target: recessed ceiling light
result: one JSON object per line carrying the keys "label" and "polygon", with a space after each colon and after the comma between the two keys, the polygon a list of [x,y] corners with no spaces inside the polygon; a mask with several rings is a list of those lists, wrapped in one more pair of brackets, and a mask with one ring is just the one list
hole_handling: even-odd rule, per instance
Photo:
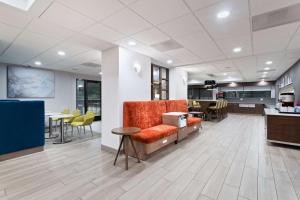
{"label": "recessed ceiling light", "polygon": [[39,61],[35,61],[34,64],[38,66],[41,66],[42,64],[43,63]]}
{"label": "recessed ceiling light", "polygon": [[264,70],[270,70],[270,67],[265,67]]}
{"label": "recessed ceiling light", "polygon": [[274,62],[270,61],[266,61],[265,63],[266,65],[270,65]]}
{"label": "recessed ceiling light", "polygon": [[35,0],[21,0],[23,1],[19,0],[0,0],[0,2],[4,3],[10,6],[20,9],[24,11],[28,11],[32,6],[34,4]]}
{"label": "recessed ceiling light", "polygon": [[227,76],[227,73],[223,73],[224,76]]}
{"label": "recessed ceiling light", "polygon": [[263,74],[267,74],[269,72],[265,71],[264,70]]}
{"label": "recessed ceiling light", "polygon": [[56,53],[60,56],[65,56],[67,54],[63,51],[59,51]]}
{"label": "recessed ceiling light", "polygon": [[136,46],[136,42],[134,41],[129,41],[128,44],[130,46]]}
{"label": "recessed ceiling light", "polygon": [[235,53],[238,53],[242,51],[242,48],[241,47],[237,47],[233,49],[234,54]]}
{"label": "recessed ceiling light", "polygon": [[172,64],[173,62],[173,60],[167,60],[167,62],[166,60],[167,64]]}
{"label": "recessed ceiling light", "polygon": [[103,72],[99,72],[99,75],[103,75]]}
{"label": "recessed ceiling light", "polygon": [[222,19],[226,18],[230,15],[230,11],[226,10],[225,10],[223,11],[222,11],[217,14],[217,18]]}

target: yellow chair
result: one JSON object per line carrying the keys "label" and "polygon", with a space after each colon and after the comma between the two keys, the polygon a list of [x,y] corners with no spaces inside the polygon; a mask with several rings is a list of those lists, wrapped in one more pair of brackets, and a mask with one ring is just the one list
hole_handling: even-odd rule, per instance
{"label": "yellow chair", "polygon": [[64,119],[64,122],[66,126],[66,133],[68,130],[68,126],[71,125],[71,124],[75,118],[80,116],[81,115],[81,111],[78,109],[76,109],[76,110],[72,112],[73,117],[67,118]]}
{"label": "yellow chair", "polygon": [[95,113],[93,112],[88,111],[85,115],[81,116],[75,118],[71,124],[72,128],[72,135],[73,133],[73,127],[76,127],[78,131],[79,135],[80,133],[78,126],[79,128],[80,126],[80,131],[82,126],[83,127],[84,133],[85,135],[85,126],[89,126],[91,131],[92,136],[93,134],[93,133],[91,125],[93,122],[95,118]]}
{"label": "yellow chair", "polygon": [[200,111],[201,110],[201,106],[200,102],[196,101],[192,101],[192,107],[193,111]]}
{"label": "yellow chair", "polygon": [[[56,123],[55,128],[55,132],[56,130],[56,129],[58,125],[58,121],[59,121],[61,120],[57,118],[53,118],[52,121]],[[60,113],[63,114],[70,114],[70,109],[66,108]]]}

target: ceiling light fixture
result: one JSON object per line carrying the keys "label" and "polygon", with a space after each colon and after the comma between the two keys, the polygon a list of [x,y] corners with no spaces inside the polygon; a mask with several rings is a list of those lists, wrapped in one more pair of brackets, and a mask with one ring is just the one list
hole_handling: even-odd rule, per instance
{"label": "ceiling light fixture", "polygon": [[129,41],[128,44],[130,46],[136,46],[136,42],[134,41]]}
{"label": "ceiling light fixture", "polygon": [[23,1],[17,0],[0,0],[0,2],[4,3],[10,6],[20,9],[24,11],[28,11],[32,6],[34,4],[35,0],[21,0]]}
{"label": "ceiling light fixture", "polygon": [[67,54],[63,51],[59,51],[56,53],[60,56],[65,56]]}
{"label": "ceiling light fixture", "polygon": [[242,48],[241,47],[237,47],[233,49],[234,54],[235,53],[238,53],[242,51]]}
{"label": "ceiling light fixture", "polygon": [[228,17],[230,15],[230,11],[226,10],[222,11],[217,14],[217,18],[219,19],[223,19]]}
{"label": "ceiling light fixture", "polygon": [[265,63],[266,65],[270,65],[274,62],[270,61],[266,61]]}
{"label": "ceiling light fixture", "polygon": [[103,73],[104,72],[99,72],[99,76],[100,74],[102,77]]}
{"label": "ceiling light fixture", "polygon": [[227,76],[227,73],[223,73],[224,76]]}
{"label": "ceiling light fixture", "polygon": [[41,66],[42,64],[43,63],[39,61],[35,61],[34,64],[37,66]]}
{"label": "ceiling light fixture", "polygon": [[269,67],[265,67],[264,70],[270,70],[270,68]]}
{"label": "ceiling light fixture", "polygon": [[263,74],[267,74],[269,72],[265,71],[264,70]]}
{"label": "ceiling light fixture", "polygon": [[173,62],[174,61],[170,59],[166,61],[168,65],[169,64],[172,64]]}

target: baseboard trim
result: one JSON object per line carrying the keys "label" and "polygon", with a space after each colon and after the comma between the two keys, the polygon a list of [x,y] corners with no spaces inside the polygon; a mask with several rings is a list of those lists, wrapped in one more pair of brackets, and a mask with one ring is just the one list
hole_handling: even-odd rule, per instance
{"label": "baseboard trim", "polygon": [[101,150],[112,153],[116,154],[117,152],[117,150],[111,147],[101,144]]}
{"label": "baseboard trim", "polygon": [[38,146],[40,147],[36,147],[28,149],[15,152],[2,155],[0,155],[0,162],[11,159],[20,157],[35,153],[40,152],[44,150],[44,146]]}

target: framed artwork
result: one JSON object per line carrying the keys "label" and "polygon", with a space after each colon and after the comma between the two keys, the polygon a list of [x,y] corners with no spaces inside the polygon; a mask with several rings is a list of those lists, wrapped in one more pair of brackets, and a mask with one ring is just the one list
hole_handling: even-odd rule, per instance
{"label": "framed artwork", "polygon": [[53,71],[46,70],[28,67],[12,66],[7,66],[7,97],[10,98],[54,98],[55,94],[55,76]]}

